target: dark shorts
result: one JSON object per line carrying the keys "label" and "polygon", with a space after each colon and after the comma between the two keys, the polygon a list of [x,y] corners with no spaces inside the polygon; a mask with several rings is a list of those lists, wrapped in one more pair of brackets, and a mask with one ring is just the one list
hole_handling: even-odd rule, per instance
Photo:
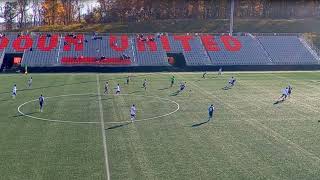
{"label": "dark shorts", "polygon": [[209,117],[212,118],[213,114],[214,113],[209,113]]}
{"label": "dark shorts", "polygon": [[41,108],[42,106],[43,108],[43,103],[39,103]]}

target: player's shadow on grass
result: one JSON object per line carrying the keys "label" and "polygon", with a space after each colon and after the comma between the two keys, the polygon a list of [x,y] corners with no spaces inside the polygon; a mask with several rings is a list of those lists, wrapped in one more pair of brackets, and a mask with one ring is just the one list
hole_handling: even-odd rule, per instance
{"label": "player's shadow on grass", "polygon": [[170,89],[170,87],[167,87],[158,89],[159,90],[165,90]]}
{"label": "player's shadow on grass", "polygon": [[132,123],[131,122],[127,122],[127,123],[117,125],[109,127],[110,128],[106,128],[106,130],[110,130],[120,128],[128,125]]}
{"label": "player's shadow on grass", "polygon": [[280,104],[284,102],[286,100],[281,99],[283,100],[278,100],[272,104],[275,105]]}
{"label": "player's shadow on grass", "polygon": [[222,90],[229,90],[233,88],[229,86],[224,86],[226,87],[222,88]]}
{"label": "player's shadow on grass", "polygon": [[180,93],[179,89],[178,91],[172,93],[170,96],[176,96]]}
{"label": "player's shadow on grass", "polygon": [[199,123],[195,124],[193,124],[192,127],[193,128],[199,127],[203,125],[208,123],[209,122],[211,121],[209,120]]}

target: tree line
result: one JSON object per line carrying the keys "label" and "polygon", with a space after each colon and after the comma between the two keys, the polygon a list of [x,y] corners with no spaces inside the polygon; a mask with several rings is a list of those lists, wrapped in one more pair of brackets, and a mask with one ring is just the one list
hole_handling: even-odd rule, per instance
{"label": "tree line", "polygon": [[[6,28],[8,30],[12,29],[15,23],[19,29],[28,26],[53,25],[69,25],[75,23],[90,23],[129,22],[140,22],[154,20],[177,19],[228,19],[230,15],[230,0],[95,0],[95,7],[89,8],[89,6],[94,0],[90,0],[85,3],[80,0],[17,0],[6,2],[0,9],[0,17],[4,19]],[[234,14],[236,18],[281,18],[285,19],[292,18],[297,18],[320,17],[320,0],[235,0],[235,10]]]}

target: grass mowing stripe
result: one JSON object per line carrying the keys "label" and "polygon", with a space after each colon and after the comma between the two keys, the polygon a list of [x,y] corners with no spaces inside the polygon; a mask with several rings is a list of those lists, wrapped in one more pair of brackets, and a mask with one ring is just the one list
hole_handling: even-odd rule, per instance
{"label": "grass mowing stripe", "polygon": [[96,75],[97,86],[97,90],[99,106],[100,113],[101,127],[102,136],[103,142],[105,161],[107,177],[107,180],[110,180],[110,174],[108,158],[108,154],[106,140],[106,136],[104,122],[103,111],[101,99],[100,85],[99,74]]}
{"label": "grass mowing stripe", "polygon": [[[271,136],[277,140],[281,143],[280,139],[281,140],[287,143],[293,147],[294,147],[297,149],[301,152],[302,152],[318,162],[320,162],[320,158],[314,154],[308,151],[302,147],[295,143],[284,137],[280,134],[273,130],[267,127],[256,120],[254,119],[250,119],[255,122],[255,124],[253,123],[249,120],[243,119],[252,126],[263,131],[266,134]],[[206,94],[211,96],[212,94],[192,82],[189,83],[191,84],[202,92],[206,93]],[[289,147],[288,149],[290,149]],[[233,110],[233,107],[232,108]]]}

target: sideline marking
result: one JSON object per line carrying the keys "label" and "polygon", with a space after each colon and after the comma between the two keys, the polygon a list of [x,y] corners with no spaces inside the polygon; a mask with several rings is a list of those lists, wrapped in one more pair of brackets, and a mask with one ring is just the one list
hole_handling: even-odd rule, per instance
{"label": "sideline marking", "polygon": [[[55,122],[62,123],[81,124],[98,124],[101,122],[80,122],[72,121],[58,120],[43,118],[33,116],[26,114],[21,111],[21,108],[27,104],[31,103],[32,102],[38,101],[38,99],[33,100],[29,101],[28,101],[22,104],[18,107],[18,111],[21,115],[34,119],[42,121]],[[177,107],[175,110],[169,113],[162,115],[148,118],[140,119],[135,120],[135,122],[139,122],[152,120],[168,116],[175,113],[180,110],[180,104],[175,101],[168,99],[155,96],[136,95],[128,94],[121,94],[116,96],[131,96],[144,97],[148,97],[156,99],[168,101],[176,105]],[[99,95],[95,93],[86,93],[84,94],[77,94],[61,95],[49,97],[44,98],[46,99],[63,97],[75,96],[94,95]],[[117,121],[113,122],[105,122],[105,124],[117,124],[128,123],[132,121],[121,121],[115,122]],[[116,95],[112,95],[110,96],[114,96]]]}
{"label": "sideline marking", "polygon": [[99,74],[97,74],[96,77],[97,85],[97,89],[99,105],[100,113],[101,129],[103,144],[104,150],[105,164],[106,166],[107,180],[110,180],[110,172],[109,168],[108,155],[106,139],[105,126],[103,113],[103,109],[101,100],[100,89],[100,85]]}

